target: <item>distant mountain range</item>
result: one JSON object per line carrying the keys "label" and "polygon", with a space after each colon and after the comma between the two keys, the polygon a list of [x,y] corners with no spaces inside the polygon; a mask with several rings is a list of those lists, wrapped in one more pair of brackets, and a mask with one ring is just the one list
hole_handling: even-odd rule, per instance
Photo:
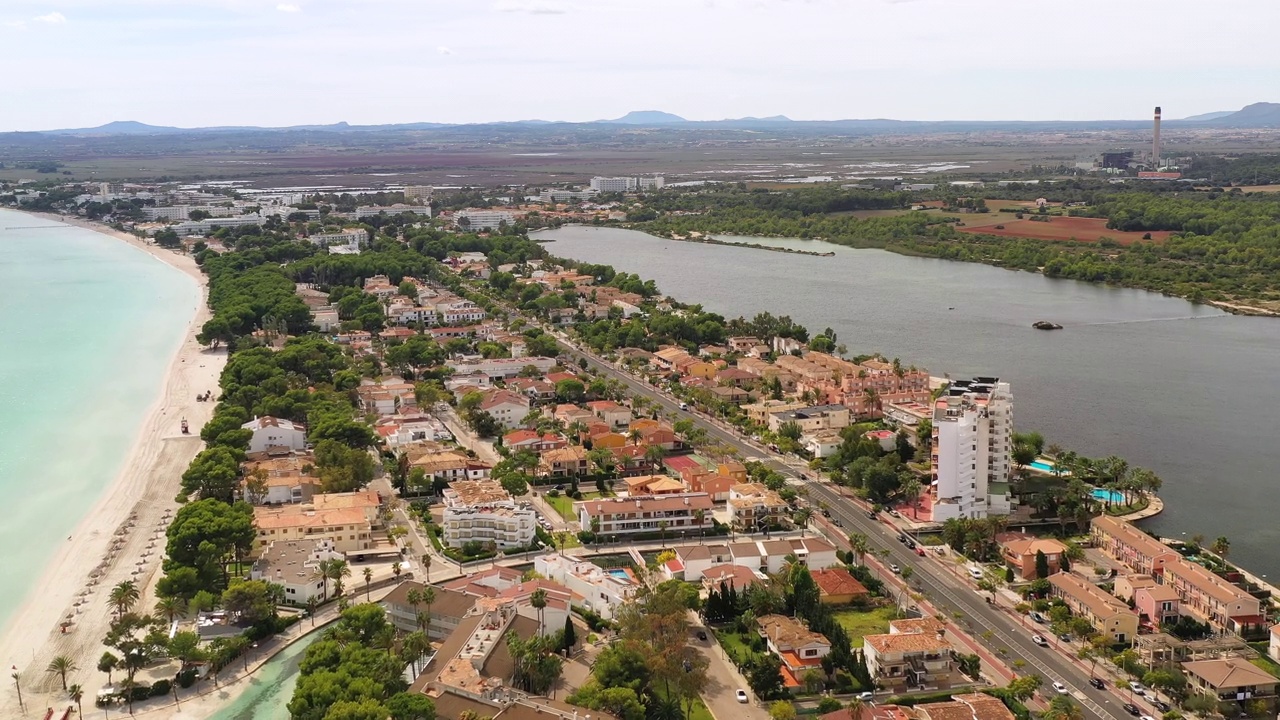
{"label": "distant mountain range", "polygon": [[[785,129],[801,131],[871,133],[876,132],[932,132],[998,130],[1045,131],[1068,129],[1131,129],[1150,125],[1150,120],[1074,121],[910,121],[886,119],[856,119],[817,121],[796,121],[782,115],[759,118],[749,117],[711,121],[692,121],[671,113],[655,110],[632,111],[619,118],[583,123],[537,120],[467,124],[434,123],[428,122],[375,125],[351,125],[345,122],[322,125],[306,125],[282,127],[226,126],[198,128],[182,128],[150,125],[135,121],[116,121],[92,128],[49,130],[31,134],[81,137],[171,135],[186,133],[301,132],[331,132],[335,133],[426,130],[449,128],[495,126],[509,127],[530,126],[622,126],[665,128]],[[1280,128],[1280,103],[1259,102],[1238,110],[1207,113],[1165,122],[1165,127]]]}

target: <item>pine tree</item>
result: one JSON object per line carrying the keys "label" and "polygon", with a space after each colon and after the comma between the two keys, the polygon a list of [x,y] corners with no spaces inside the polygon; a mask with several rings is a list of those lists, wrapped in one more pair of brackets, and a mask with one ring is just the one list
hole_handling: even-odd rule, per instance
{"label": "pine tree", "polygon": [[570,654],[577,643],[576,630],[573,624],[570,616],[566,616],[565,625],[563,632],[563,648],[567,658]]}
{"label": "pine tree", "polygon": [[1049,567],[1047,557],[1044,552],[1037,550],[1035,557],[1035,569],[1037,578],[1042,579],[1047,578],[1049,574]]}

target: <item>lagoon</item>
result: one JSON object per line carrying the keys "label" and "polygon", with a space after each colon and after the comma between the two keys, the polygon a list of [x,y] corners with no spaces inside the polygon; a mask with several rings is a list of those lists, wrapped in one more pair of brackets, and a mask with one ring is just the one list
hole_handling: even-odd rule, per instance
{"label": "lagoon", "polygon": [[[1233,559],[1260,573],[1280,573],[1280,561],[1270,549],[1280,542],[1273,469],[1279,462],[1274,422],[1280,395],[1280,319],[1232,316],[1217,309],[1143,291],[1089,284],[985,266],[840,246],[816,241],[743,238],[739,240],[836,254],[822,257],[672,241],[616,228],[567,227],[533,234],[552,254],[615,267],[656,281],[663,292],[730,317],[767,311],[792,317],[815,333],[831,326],[852,354],[878,351],[941,376],[997,375],[1012,383],[1017,427],[1042,431],[1049,440],[1090,456],[1116,455],[1157,472],[1164,479],[1165,512],[1144,525],[1167,536],[1229,536]],[[1038,319],[1063,324],[1065,329],[1049,333],[1030,328]]]}
{"label": "lagoon", "polygon": [[33,587],[49,559],[117,476],[151,405],[158,399],[166,370],[180,345],[194,308],[200,301],[199,289],[191,278],[123,242],[94,231],[63,225],[46,218],[0,210],[0,504],[7,512],[0,529],[0,621],[3,626]]}

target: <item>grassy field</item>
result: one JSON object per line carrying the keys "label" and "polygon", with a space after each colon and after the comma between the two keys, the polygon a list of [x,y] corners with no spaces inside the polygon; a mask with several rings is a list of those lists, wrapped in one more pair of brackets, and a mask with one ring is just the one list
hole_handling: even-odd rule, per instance
{"label": "grassy field", "polygon": [[547,503],[552,506],[561,517],[566,521],[573,521],[577,519],[573,510],[573,500],[562,494],[554,497],[548,495],[543,497]]}
{"label": "grassy field", "polygon": [[836,612],[833,616],[850,636],[854,648],[863,646],[862,636],[887,633],[889,629],[889,621],[897,617],[897,609],[893,607],[885,607],[867,611],[849,609]]}

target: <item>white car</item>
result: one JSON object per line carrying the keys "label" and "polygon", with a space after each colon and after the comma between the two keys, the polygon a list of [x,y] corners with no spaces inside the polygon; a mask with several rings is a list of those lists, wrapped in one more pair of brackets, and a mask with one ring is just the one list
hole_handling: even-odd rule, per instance
{"label": "white car", "polygon": [[857,699],[863,702],[871,702],[874,698],[873,692],[865,691],[857,694]]}
{"label": "white car", "polygon": [[981,580],[985,577],[982,569],[975,567],[970,567],[969,571],[971,575],[975,580]]}
{"label": "white car", "polygon": [[1069,694],[1069,689],[1063,683],[1055,681],[1052,684],[1053,689],[1058,693],[1064,695]]}
{"label": "white car", "polygon": [[736,698],[739,703],[746,703],[749,701],[746,691],[742,689],[738,689],[736,692]]}
{"label": "white car", "polygon": [[1128,683],[1131,690],[1136,694],[1143,695],[1145,690],[1144,686],[1139,682],[1135,681],[1131,681]]}
{"label": "white car", "polygon": [[890,564],[889,568],[893,574],[900,574],[901,570],[899,566],[895,564]]}
{"label": "white car", "polygon": [[1049,644],[1046,638],[1038,634],[1031,637],[1034,643],[1041,647],[1049,647]]}

